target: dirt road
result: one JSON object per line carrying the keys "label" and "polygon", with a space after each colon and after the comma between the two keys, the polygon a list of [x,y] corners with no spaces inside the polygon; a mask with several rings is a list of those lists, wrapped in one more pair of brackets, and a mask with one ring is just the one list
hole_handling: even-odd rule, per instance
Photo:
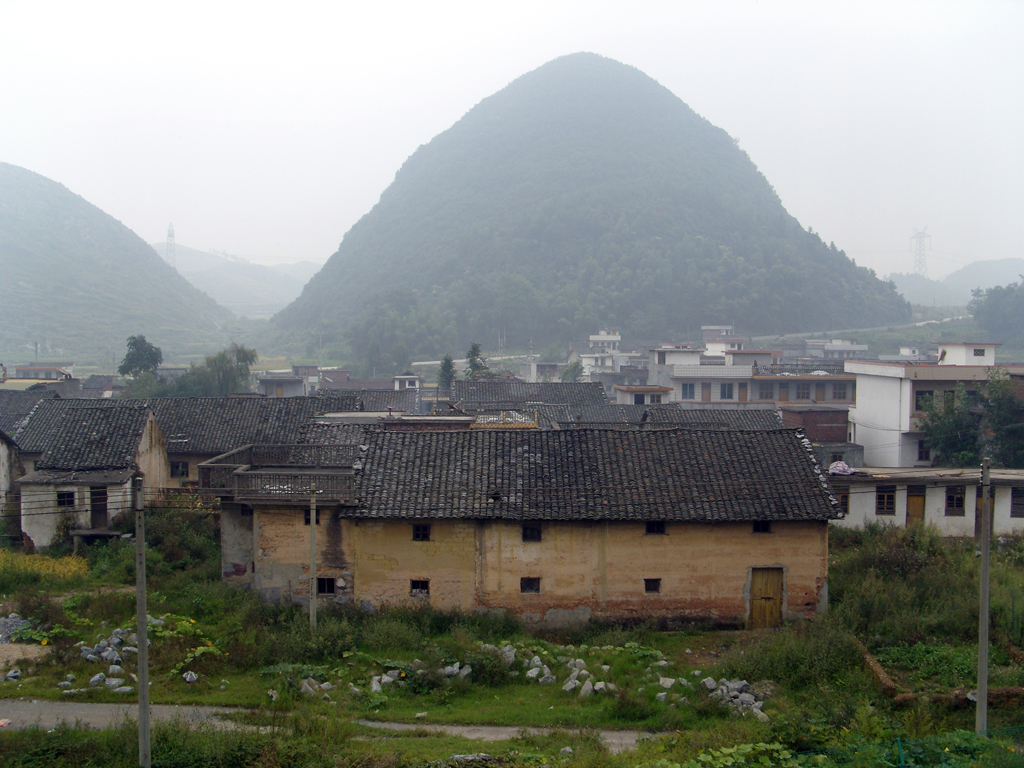
{"label": "dirt road", "polygon": [[[137,719],[138,709],[136,704],[116,704],[31,700],[0,699],[0,721],[9,720],[6,728],[26,728],[36,726],[49,729],[62,723],[73,724],[78,723],[87,727],[102,729],[113,727],[128,718]],[[179,718],[191,722],[208,722],[224,725],[231,725],[216,719],[216,714],[230,712],[228,708],[162,705],[152,705],[150,718],[155,721]]]}

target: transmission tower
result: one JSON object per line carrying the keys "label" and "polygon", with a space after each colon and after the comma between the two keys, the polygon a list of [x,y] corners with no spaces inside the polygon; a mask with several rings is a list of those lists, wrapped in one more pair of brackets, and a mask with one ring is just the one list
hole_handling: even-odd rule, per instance
{"label": "transmission tower", "polygon": [[172,267],[176,269],[176,250],[173,223],[171,223],[168,228],[165,255],[165,259]]}
{"label": "transmission tower", "polygon": [[931,246],[931,237],[927,232],[927,227],[919,231],[915,229],[915,235],[910,238],[914,246],[914,272],[924,277],[927,277],[927,266],[925,241],[928,240],[928,250]]}

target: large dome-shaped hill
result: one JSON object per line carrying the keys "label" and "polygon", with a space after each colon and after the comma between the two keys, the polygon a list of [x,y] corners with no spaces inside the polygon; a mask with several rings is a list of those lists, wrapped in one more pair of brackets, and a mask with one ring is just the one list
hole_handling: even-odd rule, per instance
{"label": "large dome-shaped hill", "polygon": [[639,70],[594,54],[580,53],[559,58],[523,76],[483,101],[408,159],[373,209],[350,229],[336,253],[276,320],[283,332],[345,326],[355,353],[367,361],[401,363],[403,355],[438,355],[474,339],[487,341],[503,333],[511,347],[568,339],[613,324],[632,337],[666,338],[708,322],[731,321],[751,333],[836,328],[902,320],[910,308],[891,287],[801,226],[784,208],[767,180],[726,132],[703,119],[672,93]]}
{"label": "large dome-shaped hill", "polygon": [[232,318],[230,313],[189,283],[157,255],[153,248],[120,222],[55,181],[14,165],[0,163],[0,353],[10,362],[31,358],[37,342],[43,355],[108,361],[123,356],[126,337],[140,333],[163,349],[165,356],[205,353],[224,340],[218,329]]}

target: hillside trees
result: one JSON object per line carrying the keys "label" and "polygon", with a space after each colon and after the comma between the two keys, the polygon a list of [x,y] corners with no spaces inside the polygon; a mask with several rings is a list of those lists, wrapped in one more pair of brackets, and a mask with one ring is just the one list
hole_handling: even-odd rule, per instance
{"label": "hillside trees", "polygon": [[450,353],[446,353],[440,364],[438,373],[437,382],[440,389],[446,390],[450,389],[452,383],[456,377],[456,370],[454,361]]}
{"label": "hillside trees", "polygon": [[127,338],[127,352],[117,370],[118,374],[122,376],[135,376],[147,372],[155,374],[158,367],[163,361],[163,355],[161,349],[148,342],[144,335],[134,335]]}
{"label": "hillside trees", "polygon": [[251,367],[259,360],[256,350],[242,345],[233,344],[214,355],[208,355],[203,363],[193,363],[183,375],[171,382],[160,382],[151,371],[140,375],[127,389],[126,396],[135,398],[152,397],[220,397],[249,390],[249,378]]}
{"label": "hillside trees", "polygon": [[466,375],[467,379],[471,379],[478,378],[489,370],[481,350],[481,345],[477,342],[472,342],[466,354],[468,369]]}
{"label": "hillside trees", "polygon": [[985,290],[977,289],[972,292],[973,297],[968,307],[978,325],[988,333],[993,341],[1019,343],[1024,336],[1024,282],[1017,282],[1004,286],[996,286]]}

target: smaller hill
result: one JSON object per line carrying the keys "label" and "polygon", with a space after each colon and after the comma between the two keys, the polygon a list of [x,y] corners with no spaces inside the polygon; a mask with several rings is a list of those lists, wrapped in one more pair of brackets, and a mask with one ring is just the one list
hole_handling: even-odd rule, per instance
{"label": "smaller hill", "polygon": [[895,273],[888,276],[896,285],[899,292],[912,304],[942,306],[966,306],[971,299],[973,290],[1004,286],[1021,280],[1024,273],[1024,259],[1018,258],[977,261],[953,272],[941,280],[932,280],[913,273]]}
{"label": "smaller hill", "polygon": [[123,356],[127,336],[141,334],[163,349],[165,358],[206,353],[223,345],[227,338],[220,330],[229,323],[233,315],[167,265],[148,244],[120,222],[60,184],[28,170],[0,162],[0,354],[7,364],[32,357],[37,343],[42,355],[109,361]]}
{"label": "smaller hill", "polygon": [[[268,318],[282,309],[299,296],[305,284],[322,266],[309,260],[268,266],[255,263],[242,257],[227,254],[207,252],[177,244],[175,250],[177,271],[193,285],[209,295],[227,309],[240,316],[254,318]],[[157,253],[166,260],[166,242],[151,244]]]}

